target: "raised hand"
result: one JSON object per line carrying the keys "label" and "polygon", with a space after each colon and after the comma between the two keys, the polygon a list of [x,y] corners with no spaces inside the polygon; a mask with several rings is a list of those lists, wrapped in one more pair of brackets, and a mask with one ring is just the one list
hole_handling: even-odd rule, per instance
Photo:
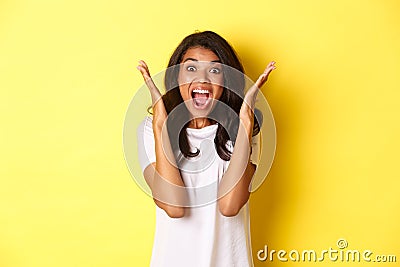
{"label": "raised hand", "polygon": [[270,73],[275,69],[276,69],[275,62],[271,61],[267,66],[263,73],[261,74],[253,86],[249,89],[244,98],[244,102],[245,102],[249,105],[251,109],[254,109],[255,102],[259,89],[264,85],[268,78]]}
{"label": "raised hand", "polygon": [[170,143],[168,132],[165,122],[167,115],[161,93],[151,77],[147,64],[142,59],[137,67],[141,73],[152,97],[153,119],[154,146],[156,157],[156,161],[146,167],[143,174],[152,192],[153,198],[158,207],[166,211],[168,216],[176,218],[184,216],[185,208],[189,203],[186,190],[175,160]]}
{"label": "raised hand", "polygon": [[271,61],[267,66],[263,73],[261,74],[253,86],[249,89],[244,97],[244,99],[240,112],[239,116],[243,123],[248,126],[249,129],[253,129],[252,128],[254,121],[253,111],[255,106],[257,95],[261,87],[264,85],[268,78],[271,72],[275,69],[276,69],[275,62]]}
{"label": "raised hand", "polygon": [[140,60],[137,69],[140,71],[147,86],[151,95],[152,101],[152,106],[154,114],[153,115],[153,125],[156,126],[162,127],[167,115],[165,108],[164,103],[161,98],[162,96],[159,90],[151,77],[148,66],[147,65],[143,60]]}

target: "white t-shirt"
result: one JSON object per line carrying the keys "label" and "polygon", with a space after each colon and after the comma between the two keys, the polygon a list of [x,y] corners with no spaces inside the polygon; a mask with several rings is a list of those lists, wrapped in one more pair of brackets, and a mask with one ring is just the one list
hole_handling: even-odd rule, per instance
{"label": "white t-shirt", "polygon": [[[200,148],[200,155],[189,159],[182,157],[182,161],[178,160],[183,181],[188,190],[189,198],[193,206],[185,212],[185,216],[181,218],[170,218],[163,209],[156,206],[156,225],[153,248],[150,267],[231,267],[235,266],[242,267],[253,266],[251,250],[249,213],[248,203],[245,204],[237,215],[232,217],[225,217],[219,211],[216,200],[219,182],[229,165],[229,161],[225,161],[218,157],[214,144],[214,139],[218,125],[214,124],[200,129],[187,128],[187,132],[189,143],[192,148]],[[139,159],[142,171],[150,164],[156,161],[154,136],[152,128],[152,117],[146,117],[138,128],[138,145]],[[252,153],[251,160],[254,164],[258,164],[259,156],[259,134],[252,138]]]}

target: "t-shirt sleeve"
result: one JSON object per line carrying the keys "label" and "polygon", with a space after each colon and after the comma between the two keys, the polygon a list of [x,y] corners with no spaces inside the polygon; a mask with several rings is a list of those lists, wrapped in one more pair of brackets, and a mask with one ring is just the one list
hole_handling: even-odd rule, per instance
{"label": "t-shirt sleeve", "polygon": [[155,150],[155,146],[154,135],[152,127],[152,117],[147,116],[140,124],[137,129],[137,141],[138,153],[139,163],[143,173],[143,170],[150,164],[156,161]]}
{"label": "t-shirt sleeve", "polygon": [[252,137],[251,149],[250,162],[257,166],[258,166],[260,158],[261,151],[260,148],[260,133],[258,133],[258,134]]}

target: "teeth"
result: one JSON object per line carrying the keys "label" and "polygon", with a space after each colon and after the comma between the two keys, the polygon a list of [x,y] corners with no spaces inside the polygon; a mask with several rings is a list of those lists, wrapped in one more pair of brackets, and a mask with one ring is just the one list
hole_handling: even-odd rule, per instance
{"label": "teeth", "polygon": [[208,94],[209,94],[209,90],[204,90],[206,89],[202,90],[204,89],[195,89],[194,88],[193,93]]}

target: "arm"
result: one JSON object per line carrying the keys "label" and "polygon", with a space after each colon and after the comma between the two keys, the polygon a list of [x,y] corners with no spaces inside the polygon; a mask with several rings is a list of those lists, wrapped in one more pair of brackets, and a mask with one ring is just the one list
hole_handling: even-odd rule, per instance
{"label": "arm", "polygon": [[220,212],[225,216],[234,216],[238,214],[240,210],[247,201],[250,195],[249,186],[256,169],[256,166],[250,162],[251,139],[252,129],[247,129],[242,123],[239,127],[238,134],[236,139],[234,151],[231,157],[229,166],[222,178],[220,185],[218,194],[219,194],[218,204]]}
{"label": "arm", "polygon": [[218,206],[221,213],[225,216],[236,216],[248,200],[250,195],[249,188],[251,181],[256,169],[256,166],[250,162],[252,132],[254,123],[254,114],[253,112],[258,91],[261,86],[266,82],[271,71],[275,69],[274,62],[270,62],[264,72],[258,79],[253,87],[246,93],[239,115],[240,123],[233,153],[232,154],[229,166],[222,178],[218,193]]}
{"label": "arm", "polygon": [[155,148],[156,162],[151,164],[146,167],[143,173],[144,177],[152,192],[153,198],[157,206],[164,210],[170,217],[175,218],[184,217],[185,209],[184,207],[187,202],[186,190],[178,168],[177,168],[171,147],[167,129],[165,122],[167,117],[166,111],[159,91],[152,80],[147,66],[144,61],[140,61],[139,64],[138,69],[142,74],[147,86],[149,89],[151,94],[154,114],[152,123],[155,142]]}

